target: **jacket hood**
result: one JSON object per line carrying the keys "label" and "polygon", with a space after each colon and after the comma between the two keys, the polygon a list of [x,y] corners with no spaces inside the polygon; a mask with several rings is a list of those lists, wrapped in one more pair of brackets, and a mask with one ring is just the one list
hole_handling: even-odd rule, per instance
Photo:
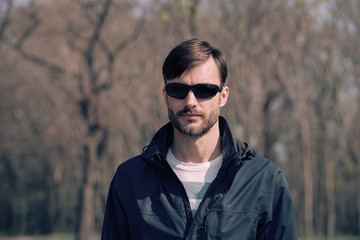
{"label": "jacket hood", "polygon": [[[220,134],[223,152],[224,156],[224,160],[237,155],[241,160],[249,160],[256,155],[256,151],[246,143],[233,138],[230,129],[226,120],[221,116],[219,116],[219,122]],[[160,129],[154,136],[151,141],[149,145],[145,147],[143,153],[141,154],[142,158],[151,164],[155,163],[154,159],[165,159],[169,148],[173,141],[173,125],[169,122]]]}

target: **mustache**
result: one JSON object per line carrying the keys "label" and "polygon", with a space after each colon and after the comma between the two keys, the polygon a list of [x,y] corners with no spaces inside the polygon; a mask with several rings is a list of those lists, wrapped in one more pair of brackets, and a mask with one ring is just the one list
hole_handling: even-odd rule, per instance
{"label": "mustache", "polygon": [[178,111],[176,115],[179,116],[185,114],[197,114],[202,115],[202,113],[198,111],[195,111],[187,107],[185,107],[185,108],[179,111]]}

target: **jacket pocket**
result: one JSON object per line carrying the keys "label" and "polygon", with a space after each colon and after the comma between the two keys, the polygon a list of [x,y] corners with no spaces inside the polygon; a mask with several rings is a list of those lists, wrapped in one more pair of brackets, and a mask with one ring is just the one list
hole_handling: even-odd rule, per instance
{"label": "jacket pocket", "polygon": [[257,227],[260,217],[260,213],[254,212],[239,212],[228,210],[210,210],[207,215],[205,227],[205,231],[207,236],[206,239],[224,239],[229,240],[233,239],[240,240],[247,240],[256,239],[256,235]]}

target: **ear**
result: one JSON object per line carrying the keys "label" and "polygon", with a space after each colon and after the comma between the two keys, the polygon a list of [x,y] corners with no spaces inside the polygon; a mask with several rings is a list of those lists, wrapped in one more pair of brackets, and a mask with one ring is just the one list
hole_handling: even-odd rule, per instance
{"label": "ear", "polygon": [[164,102],[167,106],[168,104],[168,99],[167,94],[165,88],[163,88],[163,96]]}
{"label": "ear", "polygon": [[226,105],[229,94],[229,87],[225,86],[224,85],[223,89],[220,94],[220,107],[222,107]]}

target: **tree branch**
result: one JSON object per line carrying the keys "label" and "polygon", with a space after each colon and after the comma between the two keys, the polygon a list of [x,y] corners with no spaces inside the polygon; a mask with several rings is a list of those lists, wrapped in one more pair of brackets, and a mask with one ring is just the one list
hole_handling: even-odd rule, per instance
{"label": "tree branch", "polygon": [[2,40],[5,30],[9,24],[10,23],[10,19],[11,13],[13,6],[13,1],[11,0],[7,0],[6,4],[7,6],[6,11],[4,17],[1,22],[0,31],[0,40]]}
{"label": "tree branch", "polygon": [[88,69],[92,69],[93,63],[94,51],[96,43],[99,41],[100,37],[101,31],[105,22],[110,7],[112,2],[112,0],[107,0],[104,2],[103,9],[98,16],[98,20],[95,27],[94,32],[92,35],[91,39],[89,40],[87,48],[84,55],[88,65]]}
{"label": "tree branch", "polygon": [[144,14],[137,22],[135,27],[131,34],[120,43],[117,46],[114,52],[114,54],[115,56],[123,50],[132,42],[138,37],[144,25],[146,18]]}

